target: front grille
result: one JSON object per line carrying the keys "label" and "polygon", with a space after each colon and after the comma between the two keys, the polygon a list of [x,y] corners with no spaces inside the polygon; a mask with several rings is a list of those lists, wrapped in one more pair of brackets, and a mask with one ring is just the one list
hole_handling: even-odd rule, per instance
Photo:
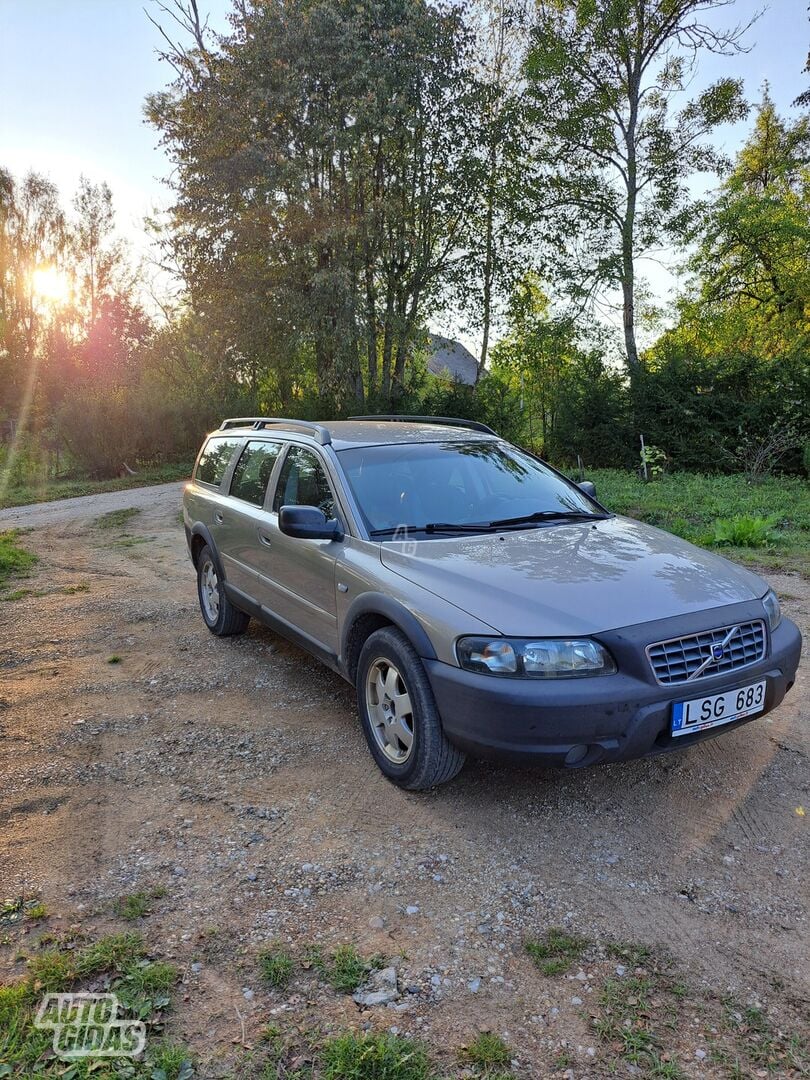
{"label": "front grille", "polygon": [[[709,677],[746,667],[764,658],[766,647],[765,627],[762,620],[728,626],[649,645],[646,650],[655,676],[659,683],[667,685],[678,684]],[[713,648],[722,646],[722,656],[713,654]]]}

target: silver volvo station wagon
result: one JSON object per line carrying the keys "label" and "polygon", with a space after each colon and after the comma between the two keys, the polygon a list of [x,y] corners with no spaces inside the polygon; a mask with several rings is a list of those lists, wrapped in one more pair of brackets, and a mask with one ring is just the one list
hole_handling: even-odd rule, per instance
{"label": "silver volvo station wagon", "polygon": [[371,753],[385,776],[406,789],[424,789],[453,778],[469,754],[576,767],[672,751],[739,726],[776,708],[793,684],[802,646],[798,628],[781,614],[776,595],[758,575],[658,529],[609,513],[588,482],[577,485],[531,454],[502,440],[483,424],[441,417],[375,416],[319,424],[276,418],[230,418],[206,438],[184,496],[185,529],[205,624],[216,636],[242,633],[252,616],[315,655],[356,687],[360,718]]}

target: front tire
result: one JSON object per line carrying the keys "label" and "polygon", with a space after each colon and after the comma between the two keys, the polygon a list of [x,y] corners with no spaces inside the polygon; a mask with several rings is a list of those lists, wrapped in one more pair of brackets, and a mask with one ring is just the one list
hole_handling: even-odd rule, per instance
{"label": "front tire", "polygon": [[197,587],[201,613],[208,629],[217,636],[230,636],[243,633],[249,622],[249,615],[234,607],[227,597],[216,559],[211,548],[207,545],[201,549],[197,562]]}
{"label": "front tire", "polygon": [[408,639],[395,627],[384,627],[369,636],[362,648],[358,665],[356,685],[359,711],[366,739],[373,757],[385,776],[400,787],[410,790],[423,790],[451,780],[462,768],[466,757],[445,736],[430,684],[419,657]]}

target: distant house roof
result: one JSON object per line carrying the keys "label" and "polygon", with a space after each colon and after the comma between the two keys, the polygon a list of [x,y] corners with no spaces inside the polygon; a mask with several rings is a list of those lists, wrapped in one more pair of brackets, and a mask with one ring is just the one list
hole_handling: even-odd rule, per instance
{"label": "distant house roof", "polygon": [[477,367],[477,360],[466,347],[456,340],[439,335],[428,333],[429,354],[427,367],[430,373],[454,379],[468,385],[474,385],[476,381]]}

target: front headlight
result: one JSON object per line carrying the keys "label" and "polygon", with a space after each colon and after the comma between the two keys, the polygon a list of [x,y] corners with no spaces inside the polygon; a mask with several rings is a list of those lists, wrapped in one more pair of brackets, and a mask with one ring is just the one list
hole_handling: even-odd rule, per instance
{"label": "front headlight", "polygon": [[765,608],[768,620],[769,629],[772,634],[779,625],[782,617],[779,602],[773,590],[769,589],[763,599],[763,604]]}
{"label": "front headlight", "polygon": [[474,637],[466,637],[458,640],[456,650],[460,666],[468,670],[508,677],[551,678],[563,678],[609,674],[617,670],[611,655],[597,642],[590,639],[517,639]]}

